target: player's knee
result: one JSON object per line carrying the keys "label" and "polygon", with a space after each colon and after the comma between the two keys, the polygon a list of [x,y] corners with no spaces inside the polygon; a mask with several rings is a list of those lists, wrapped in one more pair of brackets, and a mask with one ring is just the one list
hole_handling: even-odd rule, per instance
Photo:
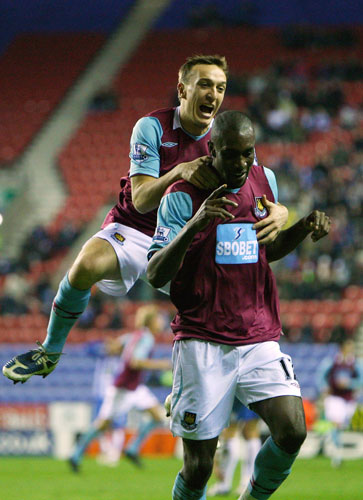
{"label": "player's knee", "polygon": [[296,423],[296,425],[292,425],[285,429],[278,438],[277,441],[279,445],[282,449],[288,453],[296,453],[300,448],[305,440],[307,435],[306,428],[305,424]]}
{"label": "player's knee", "polygon": [[72,285],[76,287],[76,288],[91,287],[95,282],[99,280],[99,274],[96,268],[96,262],[94,258],[87,254],[81,254],[76,260],[70,270],[69,275],[69,279]]}
{"label": "player's knee", "polygon": [[190,457],[187,464],[188,472],[189,481],[195,488],[202,489],[205,485],[210,477],[213,469],[213,457],[206,455],[196,456]]}
{"label": "player's knee", "polygon": [[86,286],[90,287],[98,281],[107,278],[110,273],[110,269],[113,268],[109,262],[109,258],[100,251],[97,251],[82,251],[77,258],[72,267],[69,273],[69,278],[73,286],[82,288]]}

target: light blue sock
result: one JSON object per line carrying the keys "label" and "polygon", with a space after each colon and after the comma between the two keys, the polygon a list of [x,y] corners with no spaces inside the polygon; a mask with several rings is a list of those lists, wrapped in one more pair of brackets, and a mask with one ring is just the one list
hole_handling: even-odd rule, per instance
{"label": "light blue sock", "polygon": [[339,429],[337,428],[333,428],[330,433],[333,444],[337,447],[335,448],[340,448],[341,446],[341,434]]}
{"label": "light blue sock", "polygon": [[249,493],[258,500],[264,500],[268,499],[288,476],[290,474],[292,465],[299,453],[290,454],[284,451],[274,443],[270,436],[265,442],[257,456],[255,462],[253,475],[250,483],[248,487]]}
{"label": "light blue sock", "polygon": [[196,490],[198,489],[192,490],[187,487],[186,483],[180,473],[178,473],[173,487],[172,494],[172,500],[206,500],[206,496],[207,486],[202,489]]}
{"label": "light blue sock", "polygon": [[[43,345],[47,351],[61,353],[68,335],[72,327],[87,307],[91,293],[91,289],[85,290],[81,290],[75,289],[69,282],[67,274],[60,283],[56,296],[54,300],[48,326],[46,338]],[[48,356],[54,361],[58,358],[56,357]]]}
{"label": "light blue sock", "polygon": [[139,429],[137,434],[127,447],[127,451],[135,455],[139,454],[140,449],[142,444],[146,438],[154,428],[158,426],[159,424],[157,421],[153,420],[145,422],[144,422]]}
{"label": "light blue sock", "polygon": [[97,429],[92,427],[88,432],[81,436],[76,446],[74,453],[73,453],[71,458],[78,464],[80,463],[83,457],[85,451],[90,442],[94,440],[100,433],[101,432]]}

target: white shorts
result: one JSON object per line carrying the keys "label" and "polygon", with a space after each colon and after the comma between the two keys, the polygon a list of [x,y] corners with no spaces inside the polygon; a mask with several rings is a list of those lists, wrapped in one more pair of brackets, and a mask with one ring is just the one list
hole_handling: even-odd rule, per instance
{"label": "white shorts", "polygon": [[99,411],[97,419],[107,420],[111,419],[117,415],[128,414],[133,409],[141,411],[147,410],[159,405],[159,401],[154,395],[148,387],[144,385],[140,385],[133,391],[122,388],[118,388],[112,385],[109,385],[106,390],[104,399]]}
{"label": "white shorts", "polygon": [[357,404],[355,401],[348,401],[338,396],[330,395],[325,398],[324,402],[324,406],[325,418],[331,422],[333,422],[340,427],[344,427],[348,426],[355,411]]}
{"label": "white shorts", "polygon": [[[125,296],[139,278],[147,282],[146,271],[148,262],[147,257],[147,253],[152,241],[151,237],[133,228],[117,223],[110,223],[103,229],[97,232],[93,237],[97,237],[108,241],[113,248],[117,256],[121,273],[122,279],[116,280],[103,280],[96,283],[97,287],[103,292],[109,295],[116,296]],[[169,295],[169,283],[159,290]]]}
{"label": "white shorts", "polygon": [[210,439],[218,436],[228,425],[235,396],[246,406],[265,399],[285,395],[301,397],[300,387],[294,375],[291,359],[288,355],[282,353],[277,342],[271,341],[245,346],[231,346],[192,339],[175,342],[173,350],[173,383],[171,409],[171,429],[174,435],[189,439],[200,440]]}

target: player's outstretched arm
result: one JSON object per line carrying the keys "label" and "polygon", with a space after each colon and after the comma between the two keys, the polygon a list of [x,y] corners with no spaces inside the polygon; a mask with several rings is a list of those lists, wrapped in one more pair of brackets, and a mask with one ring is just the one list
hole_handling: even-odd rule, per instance
{"label": "player's outstretched arm", "polygon": [[228,205],[235,207],[238,205],[220,194],[228,187],[224,184],[211,193],[211,194],[202,204],[196,213],[185,225],[173,240],[163,248],[154,253],[149,262],[147,270],[147,277],[152,286],[156,288],[160,288],[170,281],[177,273],[183,261],[185,255],[194,237],[198,232],[203,231],[212,219],[217,217],[223,220],[232,219],[235,217],[224,207]]}
{"label": "player's outstretched arm", "polygon": [[166,359],[155,359],[146,358],[144,359],[132,359],[130,363],[130,367],[135,370],[145,370],[164,371],[172,369],[172,365],[170,360]]}
{"label": "player's outstretched arm", "polygon": [[260,244],[271,244],[277,237],[283,227],[286,223],[288,219],[288,209],[283,205],[279,203],[273,203],[267,199],[266,195],[263,195],[261,201],[263,205],[267,208],[269,215],[265,218],[255,224],[253,228],[257,231],[257,239]]}
{"label": "player's outstretched arm", "polygon": [[221,183],[217,173],[211,166],[211,160],[209,156],[203,156],[192,161],[182,163],[173,168],[166,174],[158,178],[146,175],[135,175],[131,177],[132,199],[134,205],[137,211],[144,213],[148,212],[158,207],[161,199],[166,189],[177,180],[184,179],[199,188],[208,190],[214,189]]}
{"label": "player's outstretched arm", "polygon": [[330,218],[323,212],[314,209],[308,216],[301,219],[294,225],[287,229],[280,232],[275,241],[266,247],[266,252],[268,261],[271,262],[282,258],[292,251],[310,234],[313,242],[317,241],[329,233],[331,222]]}

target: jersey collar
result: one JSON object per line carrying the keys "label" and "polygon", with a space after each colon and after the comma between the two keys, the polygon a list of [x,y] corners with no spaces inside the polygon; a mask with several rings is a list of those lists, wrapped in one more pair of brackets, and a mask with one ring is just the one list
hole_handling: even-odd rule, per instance
{"label": "jersey collar", "polygon": [[180,106],[179,106],[175,108],[173,122],[173,130],[180,128],[188,135],[193,138],[193,139],[198,140],[205,136],[210,130],[213,124],[214,120],[214,117],[208,129],[203,135],[197,136],[191,134],[184,129],[181,124],[180,119]]}

